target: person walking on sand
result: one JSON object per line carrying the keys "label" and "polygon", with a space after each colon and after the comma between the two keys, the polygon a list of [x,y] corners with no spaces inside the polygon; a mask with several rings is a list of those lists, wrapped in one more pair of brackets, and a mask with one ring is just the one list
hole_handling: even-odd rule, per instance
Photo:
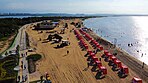
{"label": "person walking on sand", "polygon": [[143,62],[142,68],[144,68],[145,63]]}
{"label": "person walking on sand", "polygon": [[43,82],[43,76],[40,76],[41,83]]}
{"label": "person walking on sand", "polygon": [[87,61],[87,67],[88,69],[90,65],[90,61]]}
{"label": "person walking on sand", "polygon": [[20,76],[18,76],[18,83],[20,82]]}
{"label": "person walking on sand", "polygon": [[98,59],[101,61],[101,58]]}
{"label": "person walking on sand", "polygon": [[143,56],[143,52],[141,56],[142,58]]}

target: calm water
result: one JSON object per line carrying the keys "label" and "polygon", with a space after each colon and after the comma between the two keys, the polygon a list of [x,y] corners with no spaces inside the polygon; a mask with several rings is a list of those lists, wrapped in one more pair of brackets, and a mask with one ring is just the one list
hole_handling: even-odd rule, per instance
{"label": "calm water", "polygon": [[[94,32],[95,32],[102,37],[115,44],[119,47],[123,49],[133,56],[137,58],[143,62],[146,62],[144,63],[148,64],[148,16],[130,16],[128,17],[110,17],[94,18],[88,19],[84,21],[85,26],[89,28],[92,28]],[[129,47],[128,45],[129,43]]]}
{"label": "calm water", "polygon": [[35,17],[42,17],[40,16],[0,16],[0,18],[22,18]]}

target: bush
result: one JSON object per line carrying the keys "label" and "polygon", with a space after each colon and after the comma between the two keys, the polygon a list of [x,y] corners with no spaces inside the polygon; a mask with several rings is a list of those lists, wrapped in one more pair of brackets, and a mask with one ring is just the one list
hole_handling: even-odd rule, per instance
{"label": "bush", "polygon": [[18,72],[14,71],[14,67],[16,67],[17,60],[15,59],[18,59],[14,56],[8,56],[0,60],[0,83],[4,83],[2,82],[7,83],[11,83],[13,82],[8,82],[6,81],[12,79],[15,80],[16,78],[17,73]]}
{"label": "bush", "polygon": [[33,61],[37,61],[37,60],[41,59],[42,56],[39,54],[32,54],[28,56],[27,59],[27,60],[32,59]]}
{"label": "bush", "polygon": [[2,37],[1,36],[0,41],[4,41],[8,39],[7,37]]}
{"label": "bush", "polygon": [[28,66],[29,73],[32,73],[36,71],[36,66],[32,59],[29,59],[28,62],[29,65]]}
{"label": "bush", "polygon": [[36,67],[35,62],[41,58],[42,56],[39,54],[32,54],[27,57],[28,63],[29,64],[28,67],[29,73],[32,73],[36,71]]}

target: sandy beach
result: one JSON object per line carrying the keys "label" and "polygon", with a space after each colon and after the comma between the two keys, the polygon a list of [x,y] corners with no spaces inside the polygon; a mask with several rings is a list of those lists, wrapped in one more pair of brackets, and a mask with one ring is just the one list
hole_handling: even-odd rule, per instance
{"label": "sandy beach", "polygon": [[[33,73],[29,75],[30,82],[31,81],[40,80],[40,76],[42,75],[44,76],[47,71],[50,77],[51,77],[51,81],[54,83],[122,83],[131,83],[131,81],[134,76],[139,77],[143,80],[143,83],[147,83],[148,81],[148,67],[146,64],[142,70],[142,62],[141,62],[133,57],[129,56],[127,53],[122,50],[121,50],[118,48],[108,48],[113,45],[110,43],[96,35],[95,33],[90,31],[88,32],[94,39],[99,40],[97,41],[102,43],[100,43],[104,48],[109,50],[109,52],[114,53],[115,51],[119,54],[116,57],[124,64],[128,66],[129,70],[129,73],[127,77],[125,78],[120,78],[117,73],[117,71],[114,71],[111,69],[112,67],[108,65],[108,62],[105,62],[103,58],[100,57],[103,55],[104,51],[97,52],[96,56],[102,59],[101,61],[102,65],[106,67],[107,69],[107,75],[102,79],[98,79],[95,77],[97,73],[98,72],[95,72],[91,71],[92,67],[91,65],[88,69],[87,66],[87,57],[84,57],[84,54],[85,56],[87,52],[84,50],[83,52],[82,50],[79,46],[78,41],[73,31],[71,32],[72,29],[77,29],[73,24],[72,26],[71,22],[82,22],[82,20],[78,19],[73,19],[69,20],[60,20],[59,24],[58,28],[57,26],[54,30],[44,30],[43,33],[39,33],[39,32],[35,30],[31,30],[33,29],[33,25],[31,25],[26,28],[26,32],[27,32],[29,36],[30,46],[31,48],[35,49],[34,52],[29,52],[29,54],[33,54],[37,53],[42,55],[42,59],[37,62],[36,65],[36,72]],[[52,44],[52,42],[47,42],[46,38],[47,40],[48,35],[55,31],[60,32],[65,23],[69,24],[68,25],[68,29],[66,29],[65,34],[61,34],[59,35],[63,37],[63,39],[67,40],[67,38],[70,42],[70,45],[65,47],[56,49],[55,47],[59,44],[58,43]],[[89,42],[84,39],[88,46],[90,50],[94,50],[92,46],[89,43]],[[68,55],[67,52],[67,51],[69,51]],[[40,40],[41,37],[41,42]]]}
{"label": "sandy beach", "polygon": [[[130,68],[132,69],[132,72],[133,70],[136,74],[147,82],[148,82],[148,65],[145,64],[143,69],[142,67],[143,63],[144,62],[142,62],[139,60],[130,55],[124,51],[124,50],[117,47],[115,48],[113,48],[113,44],[112,44],[106,40],[100,37],[94,33],[92,32],[90,32],[88,33],[96,39],[101,39],[97,42],[102,42],[103,47],[108,50],[112,53],[117,52],[118,54],[116,57],[126,65]],[[109,47],[112,46],[111,48]]]}

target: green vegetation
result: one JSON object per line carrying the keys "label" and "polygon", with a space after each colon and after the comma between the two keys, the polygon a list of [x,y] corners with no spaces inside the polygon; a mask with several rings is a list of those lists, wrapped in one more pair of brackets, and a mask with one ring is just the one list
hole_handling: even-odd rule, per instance
{"label": "green vegetation", "polygon": [[2,82],[6,82],[7,83],[9,80],[10,82],[8,83],[13,83],[13,81],[15,81],[17,73],[17,71],[14,71],[14,69],[17,65],[18,61],[17,56],[10,56],[12,55],[8,56],[0,60],[0,83]]}
{"label": "green vegetation", "polygon": [[80,19],[89,18],[93,18],[90,16],[91,17],[87,16],[89,17],[35,17],[21,18],[0,18],[0,40],[5,40],[13,34],[16,34],[17,33],[19,28],[20,28],[20,26],[30,23],[35,22],[46,20],[51,20],[56,22],[60,20],[58,19],[69,19],[82,18]]}
{"label": "green vegetation", "polygon": [[10,37],[12,34],[16,34],[17,33],[20,26],[30,23],[43,20],[47,20],[49,18],[41,17],[29,17],[27,18],[21,18],[23,19],[19,18],[4,18],[0,19],[0,40],[7,40],[9,36]]}
{"label": "green vegetation", "polygon": [[[15,40],[15,37],[18,35],[15,35],[15,36],[9,45],[9,47],[5,50],[7,50],[11,47]],[[1,57],[1,53],[2,54],[6,51],[4,51],[0,53],[0,57]],[[5,38],[7,39],[6,36]],[[3,41],[5,41],[4,39]],[[0,39],[0,41],[1,41],[1,40]]]}
{"label": "green vegetation", "polygon": [[[44,20],[48,20],[52,18],[46,17],[29,17],[27,18],[0,18],[0,41],[4,41],[8,39],[10,36],[15,35],[18,33],[18,29],[21,28],[19,27],[29,23],[40,21]],[[10,42],[10,46],[7,48],[11,47],[12,43],[13,45],[13,40],[11,44]],[[0,53],[0,56],[2,53],[4,52]],[[3,46],[5,45],[1,45]],[[0,47],[2,48],[4,47]]]}
{"label": "green vegetation", "polygon": [[[60,19],[68,19],[83,18],[90,18],[88,17],[29,17],[27,18],[0,18],[0,41],[4,41],[8,39],[9,37],[18,33],[18,29],[22,26],[26,24],[40,21],[47,20],[51,20],[58,21]],[[16,78],[17,74],[17,71],[14,71],[14,66],[15,68],[18,64],[18,56],[8,56],[2,59],[0,59],[0,83],[13,83],[13,82],[15,83]],[[39,54],[34,54],[27,57],[27,58],[29,65],[29,72],[32,72],[31,68],[33,68],[34,69],[33,72],[35,69],[35,62],[40,59],[41,59],[42,56]],[[13,42],[12,42],[10,46],[11,46]]]}
{"label": "green vegetation", "polygon": [[27,57],[28,63],[28,67],[29,73],[32,73],[36,71],[36,67],[35,62],[42,58],[43,57],[39,54],[32,54]]}
{"label": "green vegetation", "polygon": [[2,37],[0,40],[0,41],[4,41],[7,40],[7,37]]}
{"label": "green vegetation", "polygon": [[7,37],[10,37],[11,35],[16,33],[19,27],[18,27],[16,22],[14,21],[16,20],[10,19],[12,20],[8,19],[0,19],[0,40],[7,40]]}
{"label": "green vegetation", "polygon": [[27,59],[27,60],[32,59],[34,61],[36,61],[42,58],[43,57],[39,54],[32,54],[28,56]]}
{"label": "green vegetation", "polygon": [[26,32],[25,31],[26,35],[26,45],[28,49],[30,46],[28,33]]}

